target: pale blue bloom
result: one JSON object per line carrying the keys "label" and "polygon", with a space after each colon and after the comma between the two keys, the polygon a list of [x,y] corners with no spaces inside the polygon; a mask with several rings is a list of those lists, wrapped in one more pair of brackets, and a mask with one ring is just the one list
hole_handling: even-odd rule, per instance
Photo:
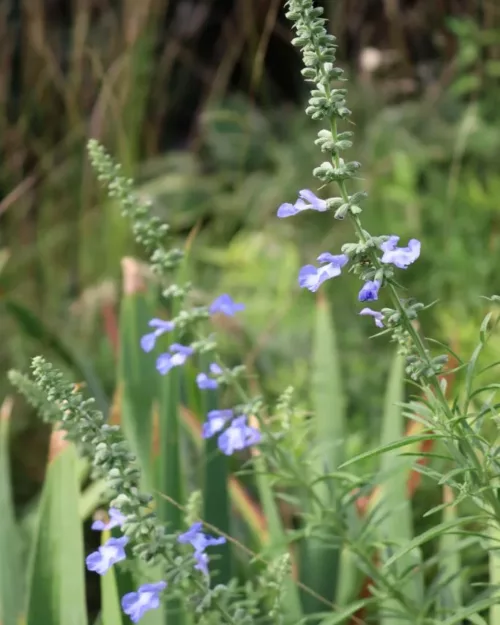
{"label": "pale blue bloom", "polygon": [[296,204],[284,203],[278,208],[277,215],[280,218],[285,218],[310,209],[322,212],[326,211],[328,208],[326,201],[319,198],[309,189],[306,189],[299,191],[299,197],[295,203]]}
{"label": "pale blue bloom", "polygon": [[110,530],[116,527],[120,527],[121,528],[126,518],[118,509],[114,508],[110,508],[108,513],[109,517],[109,522],[105,523],[101,520],[95,520],[92,524],[91,529],[101,531]]}
{"label": "pale blue bloom", "polygon": [[393,235],[379,247],[384,253],[381,259],[381,262],[394,264],[396,267],[405,269],[419,257],[421,248],[421,242],[415,239],[410,239],[407,247],[396,247],[400,237]]}
{"label": "pale blue bloom", "polygon": [[167,374],[173,367],[182,366],[186,361],[188,357],[192,355],[194,351],[191,347],[182,345],[174,342],[169,348],[169,352],[160,355],[156,362],[156,367],[159,373],[163,375]]}
{"label": "pale blue bloom", "polygon": [[182,544],[191,544],[196,551],[204,551],[209,546],[221,545],[227,541],[224,537],[213,537],[207,534],[202,531],[203,523],[201,522],[194,522],[187,531],[179,535],[177,541]]}
{"label": "pale blue bloom", "polygon": [[244,304],[240,303],[235,303],[229,294],[222,294],[217,298],[213,301],[209,309],[210,314],[220,313],[229,316],[234,316],[238,312],[243,311],[245,308]]}
{"label": "pale blue bloom", "polygon": [[234,416],[233,410],[228,409],[223,410],[213,410],[208,412],[207,417],[208,420],[203,424],[203,429],[202,434],[203,438],[209,438],[222,431],[224,427]]}
{"label": "pale blue bloom", "polygon": [[179,536],[177,540],[182,544],[191,544],[194,549],[194,557],[196,561],[195,569],[198,569],[206,575],[208,575],[208,556],[205,552],[205,549],[210,546],[225,544],[226,540],[223,536],[216,538],[211,536],[201,531],[203,526],[202,522],[194,522],[187,531]]}
{"label": "pale blue bloom", "polygon": [[363,302],[366,301],[373,301],[378,299],[378,294],[381,284],[380,280],[376,280],[372,281],[367,281],[361,289],[358,296],[359,301]]}
{"label": "pale blue bloom", "polygon": [[146,352],[150,352],[154,349],[157,338],[166,332],[172,331],[175,327],[174,322],[154,318],[147,324],[153,328],[157,328],[151,333],[149,333],[143,336],[140,341],[141,348]]}
{"label": "pale blue bloom", "polygon": [[100,546],[98,550],[90,554],[86,559],[87,570],[96,572],[100,575],[104,575],[112,565],[120,561],[124,560],[126,556],[124,548],[129,541],[128,537],[124,536],[119,538],[110,538],[104,545]]}
{"label": "pale blue bloom", "polygon": [[231,455],[236,451],[242,450],[252,445],[257,444],[261,441],[261,434],[259,430],[247,425],[247,417],[243,415],[234,419],[226,430],[218,437],[218,448],[226,455]]}
{"label": "pale blue bloom", "polygon": [[324,281],[335,277],[340,276],[342,267],[348,262],[349,258],[344,254],[338,255],[334,255],[327,253],[323,253],[318,257],[318,261],[325,264],[317,269],[314,265],[307,265],[301,268],[298,280],[300,287],[308,289],[314,293]]}
{"label": "pale blue bloom", "polygon": [[142,618],[147,611],[154,609],[158,609],[160,605],[159,595],[167,586],[167,582],[159,581],[161,582],[144,584],[138,588],[137,592],[131,592],[124,595],[121,601],[122,608],[125,614],[127,614],[132,621],[136,623]]}
{"label": "pale blue bloom", "polygon": [[385,327],[384,326],[383,322],[384,316],[381,312],[375,311],[369,308],[365,308],[361,310],[359,314],[362,315],[372,316],[374,320],[377,327],[381,328]]}
{"label": "pale blue bloom", "polygon": [[[199,389],[203,390],[210,389],[215,389],[218,387],[218,383],[216,379],[210,377],[205,373],[201,373],[197,375],[196,381]],[[219,375],[223,373],[222,368],[216,363],[211,363],[209,368],[212,375]]]}

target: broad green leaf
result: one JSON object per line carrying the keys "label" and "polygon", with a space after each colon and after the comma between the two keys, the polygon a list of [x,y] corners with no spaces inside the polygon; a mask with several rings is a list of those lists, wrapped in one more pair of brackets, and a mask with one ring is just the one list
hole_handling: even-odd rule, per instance
{"label": "broad green leaf", "polygon": [[124,432],[134,452],[137,456],[142,470],[144,485],[145,489],[150,490],[153,484],[151,461],[151,453],[153,402],[156,392],[159,375],[155,369],[155,358],[152,353],[146,354],[140,347],[140,337],[152,330],[148,324],[154,314],[145,294],[141,292],[124,294],[121,305],[120,318],[120,338],[119,381],[122,390],[121,413],[121,421]]}
{"label": "broad green leaf", "polygon": [[[452,615],[463,606],[462,589],[462,583],[460,578],[461,564],[460,547],[459,549],[460,537],[453,533],[446,532],[441,537],[439,543],[439,572],[443,579],[448,579],[447,584],[440,590],[437,602],[440,610],[439,615],[444,618]],[[452,521],[458,519],[456,506],[453,503],[453,494],[452,489],[446,485],[443,488],[443,497],[445,506],[443,509],[442,518],[443,522]],[[492,580],[490,569],[490,583],[495,584]],[[490,552],[490,565],[491,563],[491,557],[494,552]],[[497,622],[492,619],[492,623]]]}
{"label": "broad green leaf", "polygon": [[[311,396],[313,407],[315,429],[314,470],[317,475],[336,471],[344,459],[343,454],[345,434],[345,401],[342,386],[340,361],[330,307],[325,297],[319,297],[317,301],[312,364],[312,387]],[[337,589],[340,552],[338,548],[332,548],[323,540],[313,537],[304,541],[301,546],[301,581],[326,600],[332,601]],[[321,507],[329,508],[335,505],[334,480],[323,480],[315,484],[314,489],[317,501],[321,501]],[[323,609],[322,602],[309,594],[302,593],[305,613],[313,613]],[[310,509],[311,501],[304,501],[303,505]]]}
{"label": "broad green leaf", "polygon": [[5,625],[17,625],[23,605],[20,553],[20,543],[18,531],[16,524],[12,497],[9,452],[9,429],[11,404],[7,399],[0,408],[0,510],[2,515],[0,525],[0,624]]}
{"label": "broad green leaf", "polygon": [[[288,552],[288,542],[286,534],[278,508],[276,504],[274,493],[270,485],[268,476],[269,470],[263,456],[256,450],[253,461],[255,466],[256,476],[256,481],[261,505],[268,524],[270,553],[274,556]],[[287,622],[297,623],[302,619],[302,610],[299,592],[294,580],[289,577],[285,583],[283,602],[284,609],[287,617]]]}
{"label": "broad green leaf", "polygon": [[49,466],[41,498],[37,532],[31,555],[28,596],[27,625],[87,625],[87,615],[85,595],[84,560],[84,550],[81,519],[79,513],[79,486],[77,478],[77,457],[73,445],[68,445]]}
{"label": "broad green leaf", "polygon": [[[159,419],[159,450],[157,484],[157,509],[159,518],[166,524],[169,532],[176,532],[183,529],[183,514],[178,505],[183,506],[185,488],[184,479],[185,473],[181,462],[179,414],[180,386],[182,371],[181,367],[174,367],[169,373],[160,380]],[[186,615],[181,601],[176,598],[169,601],[166,606],[166,625],[183,625],[186,621]]]}
{"label": "broad green leaf", "polygon": [[[231,531],[230,524],[230,513],[228,483],[228,458],[219,451],[217,444],[217,437],[212,437],[205,440],[203,499],[203,520],[215,527],[226,535],[230,535]],[[211,582],[214,586],[219,583],[226,584],[231,580],[231,555],[230,542],[214,547],[211,550],[214,573],[211,576]],[[217,390],[205,390],[203,393],[204,417],[209,411],[217,408]],[[203,371],[207,371],[211,360],[206,357],[200,359]]]}
{"label": "broad green leaf", "polygon": [[[389,450],[381,458],[379,476],[379,499],[377,507],[374,511],[372,521],[381,542],[390,545],[389,549],[390,553],[399,546],[405,545],[413,539],[412,511],[407,491],[407,482],[414,460],[410,457],[401,456],[398,450]],[[405,437],[405,422],[401,405],[404,399],[404,358],[396,354],[391,368],[386,393],[380,446],[384,447]],[[398,586],[398,590],[417,606],[423,603],[423,581],[421,573],[414,573]],[[418,570],[418,566],[421,562],[420,548],[416,547],[392,565],[391,573],[396,580],[404,575],[406,571],[413,569]],[[403,621],[395,616],[385,616],[392,613],[398,614],[398,605],[394,599],[390,598],[381,603],[381,625],[402,625]],[[383,562],[386,557],[383,551],[381,557]]]}
{"label": "broad green leaf", "polygon": [[[100,577],[101,587],[101,621],[102,625],[125,625],[126,621],[126,617],[122,611],[120,602],[121,598],[116,578],[117,567],[112,566],[106,574]],[[107,531],[102,531],[101,543],[104,544],[111,536],[111,532]]]}
{"label": "broad green leaf", "polygon": [[[491,548],[488,552],[489,570],[490,577],[489,582],[493,592],[496,596],[497,601],[491,605],[489,612],[490,616],[490,623],[493,624],[500,623],[500,552],[499,548],[500,532],[497,519],[496,525],[490,524],[489,532],[491,539]],[[455,590],[459,591],[460,587]],[[457,596],[460,600],[460,595]]]}

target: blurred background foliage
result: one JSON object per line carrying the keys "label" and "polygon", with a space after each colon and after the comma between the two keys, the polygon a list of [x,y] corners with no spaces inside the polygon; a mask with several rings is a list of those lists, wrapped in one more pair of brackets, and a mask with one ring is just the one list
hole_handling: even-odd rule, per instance
{"label": "blurred background foliage", "polygon": [[[117,316],[122,292],[120,263],[123,256],[139,255],[115,206],[103,197],[86,160],[86,139],[98,137],[137,180],[140,192],[151,198],[181,244],[191,237],[190,273],[202,299],[225,291],[248,306],[240,324],[226,328],[224,347],[230,360],[245,359],[264,395],[273,398],[292,383],[304,407],[309,406],[311,335],[315,306],[312,296],[297,291],[297,269],[323,251],[334,251],[353,237],[348,225],[321,214],[277,221],[276,210],[282,201],[293,201],[299,188],[317,186],[310,173],[321,157],[313,142],[315,127],[302,113],[306,93],[300,78],[300,59],[292,47],[280,0],[4,0],[0,7],[0,95],[0,369],[26,368],[32,355],[43,352],[87,385],[105,411],[110,407],[116,383]],[[468,353],[476,339],[477,323],[487,307],[480,296],[499,293],[500,197],[500,5],[492,0],[399,0],[327,0],[324,5],[339,46],[339,60],[349,76],[349,103],[354,112],[355,144],[351,155],[363,165],[356,187],[369,191],[363,223],[372,233],[422,238],[423,256],[404,276],[409,293],[425,302],[440,301],[423,316],[424,332]],[[374,328],[356,316],[358,282],[346,277],[324,287],[335,317],[347,398],[350,456],[377,439],[391,349],[382,341],[367,341]],[[44,480],[49,435],[30,411],[16,399],[10,433],[14,498],[19,515],[26,510]],[[2,398],[12,392],[2,375],[0,389]]]}

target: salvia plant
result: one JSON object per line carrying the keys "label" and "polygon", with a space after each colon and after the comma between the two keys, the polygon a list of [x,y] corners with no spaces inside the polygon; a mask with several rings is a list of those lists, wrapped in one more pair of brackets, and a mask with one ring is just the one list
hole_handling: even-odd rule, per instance
{"label": "salvia plant", "polygon": [[[321,428],[294,407],[293,389],[286,389],[274,407],[249,393],[244,366],[228,367],[218,355],[216,336],[210,332],[212,316],[237,316],[245,306],[223,293],[208,305],[194,305],[193,287],[184,281],[184,253],[170,246],[168,227],[155,215],[151,204],[134,194],[134,185],[95,139],[89,142],[90,161],[110,197],[118,201],[136,240],[147,251],[150,267],[162,286],[162,299],[169,303],[170,319],[152,318],[139,343],[149,357],[160,344],[163,351],[156,359],[156,374],[171,382],[188,361],[198,368],[196,385],[204,397],[224,388],[232,391],[216,397],[233,398],[227,405],[213,401],[201,429],[208,448],[223,458],[244,452],[273,538],[272,548],[256,556],[268,564],[256,568],[252,580],[226,579],[222,583],[216,575],[219,559],[210,555],[232,538],[205,527],[195,493],[189,498],[184,528],[182,518],[160,514],[152,493],[148,493],[137,460],[119,426],[108,424],[102,412],[42,356],[33,360],[31,378],[12,371],[11,379],[48,421],[54,423],[92,464],[95,477],[105,479],[110,500],[108,520],[95,520],[91,529],[109,533],[106,541],[85,559],[88,570],[100,576],[135,559],[144,563],[147,581],[121,597],[122,610],[134,623],[167,605],[168,623],[189,622],[240,625],[248,623],[408,623],[421,624],[500,623],[497,556],[500,515],[497,477],[498,461],[496,382],[490,378],[498,361],[479,366],[481,353],[497,322],[490,312],[481,326],[479,346],[467,361],[442,345],[446,353],[436,355],[420,332],[418,318],[426,306],[408,296],[399,282],[426,249],[416,238],[401,245],[396,233],[371,234],[362,226],[362,207],[367,193],[354,190],[360,164],[343,156],[352,146],[353,133],[344,129],[350,116],[342,70],[335,66],[336,39],[326,31],[323,11],[310,0],[287,0],[287,16],[296,32],[292,43],[301,50],[304,65],[302,75],[311,88],[306,114],[321,125],[315,142],[325,159],[313,172],[323,188],[337,188],[337,195],[323,199],[310,189],[299,190],[296,201],[283,203],[276,212],[281,220],[305,211],[331,212],[333,219],[350,221],[354,238],[339,250],[321,251],[315,264],[307,264],[299,271],[298,286],[315,293],[325,282],[350,272],[360,280],[359,315],[370,318],[379,335],[393,342],[414,390],[414,400],[395,407],[421,427],[418,434],[394,440],[352,459],[345,458],[333,424],[323,418]],[[418,465],[420,471],[443,486],[448,497],[427,513],[440,519],[419,535],[401,541],[401,525],[408,523],[408,502],[400,489],[388,494],[383,505],[374,505],[360,517],[359,498],[373,487],[377,479],[370,475],[361,478],[347,468],[379,455],[387,471],[404,475],[414,464],[410,446],[423,440],[435,442],[433,463]],[[465,548],[481,550],[490,567],[489,581],[465,588],[459,558]],[[301,504],[297,529],[285,531],[276,503],[276,495]],[[464,380],[459,397],[449,401],[445,374],[451,374],[448,358]],[[342,584],[352,574],[368,580],[363,593],[343,597]],[[478,386],[476,379],[486,373],[488,382]],[[428,556],[428,544],[441,545]]]}

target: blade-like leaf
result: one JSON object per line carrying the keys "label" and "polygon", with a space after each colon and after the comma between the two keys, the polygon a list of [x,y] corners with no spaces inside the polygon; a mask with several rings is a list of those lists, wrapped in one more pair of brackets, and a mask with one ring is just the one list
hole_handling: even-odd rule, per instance
{"label": "blade-like leaf", "polygon": [[10,415],[12,404],[11,400],[5,400],[0,408],[0,509],[2,517],[0,524],[0,621],[3,625],[18,625],[18,620],[22,607],[22,589],[20,563],[20,542],[15,520],[10,478],[9,441],[9,433]]}
{"label": "blade-like leaf", "polygon": [[[116,567],[111,567],[106,574],[100,577],[101,585],[101,621],[102,625],[125,625],[126,618],[121,608],[120,595],[116,577],[117,571]],[[104,544],[112,536],[110,531],[102,531],[101,543]]]}
{"label": "blade-like leaf", "polygon": [[[462,593],[462,585],[460,577],[461,565],[460,549],[459,548],[460,536],[453,533],[445,533],[440,537],[439,550],[440,554],[439,561],[439,571],[442,577],[449,580],[445,587],[440,589],[438,599],[438,603],[440,610],[440,616],[445,617],[451,616],[463,606]],[[445,506],[443,509],[442,522],[452,521],[457,519],[457,513],[456,506],[452,505],[453,499],[453,492],[449,486],[445,485],[443,488],[443,498]],[[490,583],[496,584],[490,577]],[[490,556],[494,552],[490,552]]]}
{"label": "blade-like leaf", "polygon": [[78,508],[79,488],[76,469],[77,459],[75,449],[71,444],[58,455],[50,465],[46,477],[39,510],[38,528],[32,551],[28,595],[27,625],[39,625],[45,623],[52,625],[87,625],[87,614],[85,596],[84,563],[84,553],[82,527]]}
{"label": "blade-like leaf", "polygon": [[[121,305],[120,322],[119,383],[122,391],[121,398],[121,416],[123,430],[134,452],[138,457],[142,471],[145,489],[151,490],[153,484],[151,462],[152,418],[152,408],[159,376],[155,369],[155,355],[144,353],[140,345],[140,337],[150,331],[148,324],[153,315],[152,308],[143,292],[129,293],[124,294]],[[129,266],[123,263],[125,272],[130,270]]]}
{"label": "blade-like leaf", "polygon": [[[317,301],[313,354],[312,395],[316,441],[313,463],[316,475],[336,471],[343,460],[345,430],[345,402],[343,393],[337,344],[329,306],[325,297],[319,297]],[[326,600],[332,601],[337,589],[340,552],[338,548],[333,548],[324,541],[312,536],[301,544],[301,581]],[[329,507],[333,506],[335,497],[333,480],[323,480],[316,483],[314,487],[317,500],[322,502],[322,506]],[[324,608],[321,602],[313,596],[303,593],[304,608],[307,613],[317,612]],[[310,502],[304,500],[303,505],[310,509]]]}
{"label": "blade-like leaf", "polygon": [[[203,520],[218,529],[226,535],[230,535],[230,517],[228,483],[228,458],[219,451],[216,436],[205,440],[204,478],[203,499]],[[211,576],[211,582],[214,586],[219,583],[227,584],[231,578],[231,557],[230,544],[226,543],[213,548],[214,572]],[[217,408],[217,392],[213,390],[207,390],[203,392],[204,416],[210,411]],[[206,357],[201,359],[202,369],[208,371],[210,360]]]}
{"label": "blade-like leaf", "polygon": [[[405,545],[413,539],[412,512],[408,495],[407,482],[414,460],[410,457],[402,456],[397,449],[386,452],[381,458],[379,477],[380,489],[378,506],[374,511],[373,522],[381,542],[387,542],[392,550],[399,545]],[[403,411],[401,405],[404,398],[404,359],[397,354],[393,362],[387,386],[382,425],[381,446],[384,447],[403,438],[405,433]],[[421,605],[423,598],[423,581],[421,573],[415,573],[405,580],[397,589],[417,605]],[[416,547],[395,563],[391,571],[395,578],[402,577],[405,572],[413,567],[417,572],[421,559],[420,550]],[[398,614],[398,606],[392,598],[381,603],[381,625],[402,625],[403,621],[391,616],[385,616],[392,613]],[[382,562],[386,554],[382,553]]]}

